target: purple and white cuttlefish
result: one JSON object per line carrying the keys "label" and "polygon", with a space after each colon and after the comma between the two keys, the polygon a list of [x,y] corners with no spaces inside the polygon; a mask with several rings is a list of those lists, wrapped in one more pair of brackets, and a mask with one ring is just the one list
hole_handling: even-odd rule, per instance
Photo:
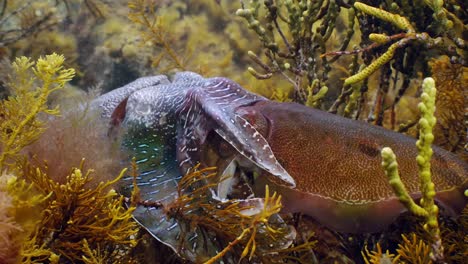
{"label": "purple and white cuttlefish", "polygon": [[[397,156],[402,180],[414,200],[420,198],[415,139],[407,136],[359,121],[352,120],[294,103],[278,103],[249,92],[236,83],[226,78],[206,78],[191,72],[176,73],[172,80],[163,75],[143,78],[101,96],[93,103],[102,109],[103,115],[114,123],[127,128],[131,137],[126,143],[128,148],[134,150],[143,172],[138,180],[144,199],[170,201],[175,198],[178,179],[190,168],[199,163],[206,166],[217,166],[219,173],[229,179],[222,182],[215,191],[221,199],[230,196],[239,175],[256,175],[251,181],[255,194],[260,196],[266,184],[281,194],[285,212],[301,212],[312,217],[320,223],[336,231],[358,233],[379,231],[384,229],[406,210],[392,190],[382,168],[380,152],[383,147],[391,147]],[[434,153],[431,163],[433,181],[436,187],[436,201],[445,213],[457,216],[466,205],[468,198],[465,193],[468,188],[468,165],[453,154],[437,147],[433,147]],[[176,244],[177,223],[147,208],[138,208],[134,217],[159,239],[168,244]]]}

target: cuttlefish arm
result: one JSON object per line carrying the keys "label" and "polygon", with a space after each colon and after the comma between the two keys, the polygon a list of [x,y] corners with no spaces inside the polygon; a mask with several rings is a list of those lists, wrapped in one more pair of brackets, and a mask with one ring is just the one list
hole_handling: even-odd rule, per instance
{"label": "cuttlefish arm", "polygon": [[[156,202],[166,205],[172,203],[178,196],[178,183],[182,176],[180,172],[176,156],[176,119],[175,112],[184,99],[187,90],[204,82],[204,78],[197,74],[188,72],[183,72],[175,74],[171,81],[165,76],[144,77],[101,96],[91,103],[99,109],[104,120],[110,123],[111,130],[123,135],[122,149],[131,157],[135,157],[138,167],[139,174],[136,181],[139,188],[141,201]],[[196,243],[197,239],[191,239],[181,240],[180,235],[183,231],[176,220],[168,217],[161,208],[138,205],[133,212],[134,219],[144,228],[158,240],[170,247],[176,252],[189,259],[202,254],[194,252],[203,251],[203,247],[195,248],[191,243]],[[120,191],[129,196],[133,187],[133,178],[129,176],[122,179]],[[186,231],[188,237],[193,238],[197,233]],[[185,248],[184,252],[179,248]],[[203,243],[197,243],[203,246]]]}
{"label": "cuttlefish arm", "polygon": [[277,160],[268,142],[262,134],[247,120],[236,112],[238,108],[268,100],[260,96],[250,93],[234,82],[225,78],[213,78],[208,80],[207,85],[193,89],[188,92],[183,106],[179,112],[178,133],[177,141],[179,166],[188,169],[201,159],[201,146],[205,144],[206,138],[209,132],[214,130],[226,141],[236,149],[238,153],[252,162],[260,168],[275,176],[284,184],[291,187],[295,187],[295,181]]}
{"label": "cuttlefish arm", "polygon": [[[414,200],[420,198],[418,170],[416,161],[417,151],[414,139],[401,134],[362,122],[348,119],[297,104],[266,101],[238,109],[239,113],[260,131],[265,131],[263,136],[267,139],[277,159],[296,181],[296,189],[288,188],[275,183],[275,177],[258,177],[257,186],[265,184],[275,185],[278,191],[283,194],[283,203],[286,211],[301,212],[310,215],[323,224],[335,230],[346,232],[369,232],[382,230],[396,219],[405,209],[393,192],[381,166],[380,150],[384,147],[391,147],[397,156],[401,178]],[[468,198],[463,194],[468,187],[468,165],[451,153],[433,146],[434,154],[431,161],[432,179],[436,188],[436,200],[441,206],[444,212],[450,215],[458,215],[468,202]]]}
{"label": "cuttlefish arm", "polygon": [[[104,95],[93,103],[102,110],[102,116],[111,123],[113,129],[123,129],[124,134],[123,149],[137,159],[139,174],[136,180],[140,190],[141,201],[159,202],[166,206],[178,198],[178,183],[186,169],[182,171],[176,158],[177,149],[176,138],[185,133],[185,138],[190,138],[184,143],[185,149],[190,149],[194,145],[203,143],[199,141],[193,141],[187,131],[195,129],[194,135],[203,135],[205,131],[214,125],[204,112],[195,111],[198,114],[191,114],[199,104],[194,103],[190,111],[183,115],[179,116],[179,110],[199,88],[212,85],[212,81],[194,73],[184,72],[176,74],[170,81],[158,82],[159,78],[152,77],[140,79],[121,88]],[[189,223],[168,217],[163,208],[149,207],[138,205],[133,213],[134,219],[139,223],[157,239],[170,247],[183,257],[195,262],[216,254],[226,246],[222,240],[213,238],[213,234],[208,234],[201,228],[195,228]],[[262,199],[252,198],[239,201],[231,201],[231,203],[239,202],[251,210],[261,206]],[[290,235],[273,243],[276,248],[288,247],[293,240],[295,232],[291,231]],[[133,188],[133,177],[124,178],[123,190],[127,193]],[[274,223],[286,229],[287,226],[278,215],[274,215]],[[228,253],[222,260],[226,263],[236,263]],[[181,118],[188,118],[184,124],[185,130],[178,129],[181,124]],[[225,169],[232,171],[233,166],[229,166]],[[199,162],[193,159],[193,165]],[[271,250],[270,245],[269,243],[267,250]]]}

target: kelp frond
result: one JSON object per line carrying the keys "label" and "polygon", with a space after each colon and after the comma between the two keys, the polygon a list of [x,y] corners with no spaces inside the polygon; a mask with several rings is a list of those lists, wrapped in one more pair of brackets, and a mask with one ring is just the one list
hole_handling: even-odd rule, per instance
{"label": "kelp frond", "polygon": [[[44,123],[38,119],[38,115],[42,113],[52,115],[56,115],[59,113],[57,108],[49,108],[47,101],[50,94],[54,91],[63,88],[66,82],[72,79],[75,73],[74,69],[67,69],[63,68],[65,57],[55,54],[39,58],[36,63],[25,57],[17,58],[12,65],[15,73],[9,86],[11,93],[7,100],[0,102],[0,171],[3,170],[10,160],[18,157],[19,152],[26,146],[38,139],[44,129]],[[35,87],[37,81],[38,88]]]}

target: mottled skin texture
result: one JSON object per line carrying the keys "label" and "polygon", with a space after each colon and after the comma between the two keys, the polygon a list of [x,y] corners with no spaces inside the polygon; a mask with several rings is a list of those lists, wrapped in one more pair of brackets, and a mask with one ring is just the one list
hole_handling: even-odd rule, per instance
{"label": "mottled skin texture", "polygon": [[[341,117],[293,103],[260,102],[254,105],[242,109],[246,118],[263,132],[278,160],[296,181],[296,189],[280,187],[277,189],[284,194],[284,201],[286,210],[305,212],[335,230],[349,232],[368,232],[380,230],[389,224],[405,209],[395,196],[382,169],[380,152],[383,147],[391,147],[397,156],[402,180],[413,198],[420,197],[418,171],[416,160],[417,152],[414,139],[379,127]],[[467,199],[462,192],[468,187],[467,174],[467,165],[452,154],[435,146],[432,162],[432,179],[438,192],[436,199],[448,214],[454,215],[460,212],[466,204]]]}
{"label": "mottled skin texture", "polygon": [[[175,127],[177,142],[177,161],[182,173],[198,162],[203,162],[207,165],[220,164],[221,173],[232,161],[245,171],[252,170],[259,171],[260,175],[255,181],[254,188],[260,195],[266,183],[282,194],[285,212],[301,212],[310,215],[323,224],[337,231],[352,232],[370,232],[382,230],[396,218],[404,209],[392,192],[381,167],[380,149],[387,146],[393,149],[400,165],[400,174],[411,195],[415,198],[419,197],[419,183],[415,158],[417,154],[415,140],[400,134],[361,122],[348,119],[293,103],[276,103],[248,92],[237,84],[225,78],[215,78],[205,79],[193,73],[182,73],[169,84],[162,77],[163,83],[141,89],[123,89],[118,92],[118,101],[110,93],[99,103],[121,101],[123,105],[109,107],[103,112],[108,113],[114,110],[113,121],[124,120],[124,124],[143,123],[146,127],[155,131],[166,131],[166,126]],[[468,166],[454,155],[439,148],[435,148],[432,164],[433,180],[436,186],[438,202],[448,214],[457,214],[468,202],[463,193],[468,187]],[[166,122],[166,115],[176,120],[176,124]],[[207,149],[207,145],[214,146]]]}

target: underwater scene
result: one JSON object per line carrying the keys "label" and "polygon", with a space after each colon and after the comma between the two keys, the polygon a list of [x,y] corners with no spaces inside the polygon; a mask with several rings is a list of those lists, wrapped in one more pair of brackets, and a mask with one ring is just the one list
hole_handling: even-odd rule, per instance
{"label": "underwater scene", "polygon": [[266,263],[468,263],[468,2],[461,0],[361,0],[0,0],[0,263]]}

